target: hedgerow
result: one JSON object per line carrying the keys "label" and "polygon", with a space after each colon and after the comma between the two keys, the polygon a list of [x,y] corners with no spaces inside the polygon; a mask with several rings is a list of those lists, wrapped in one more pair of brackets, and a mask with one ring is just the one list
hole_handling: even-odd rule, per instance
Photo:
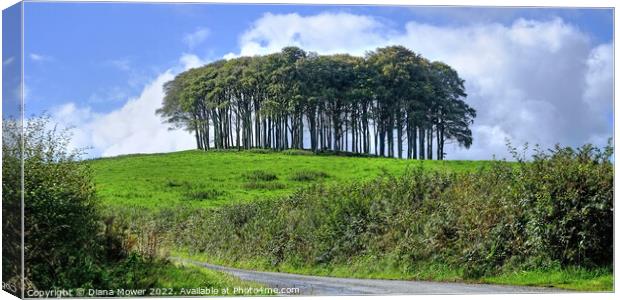
{"label": "hedgerow", "polygon": [[173,246],[229,260],[266,260],[273,266],[285,264],[303,267],[345,264],[360,258],[375,258],[377,262],[388,257],[404,269],[423,263],[447,265],[463,270],[463,278],[475,278],[499,273],[503,271],[575,266],[586,267],[611,266],[613,255],[613,166],[610,160],[612,148],[600,149],[587,145],[577,149],[557,147],[547,151],[538,151],[528,160],[519,157],[516,163],[498,161],[475,172],[452,173],[427,170],[422,166],[411,169],[401,176],[384,175],[371,182],[337,186],[314,185],[283,199],[234,204],[212,209],[201,209],[168,218],[174,234],[168,237]]}

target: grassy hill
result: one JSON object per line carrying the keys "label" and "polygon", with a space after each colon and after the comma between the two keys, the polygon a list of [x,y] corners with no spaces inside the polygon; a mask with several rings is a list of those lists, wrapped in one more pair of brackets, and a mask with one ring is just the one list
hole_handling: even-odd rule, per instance
{"label": "grassy hill", "polygon": [[425,161],[370,157],[353,157],[330,155],[316,155],[303,151],[275,152],[245,151],[206,152],[195,150],[163,154],[153,154],[131,155],[99,159],[91,161],[98,193],[105,205],[126,207],[135,206],[150,208],[163,208],[183,204],[200,207],[211,207],[234,201],[244,201],[277,197],[290,194],[299,188],[321,182],[327,184],[365,181],[375,178],[385,172],[395,175],[403,173],[406,169],[421,165],[429,169],[441,169],[457,171],[472,170],[489,163],[485,161]]}
{"label": "grassy hill", "polygon": [[559,148],[548,154],[539,154],[526,163],[501,163],[489,161],[424,161],[387,158],[320,155],[295,150],[278,152],[260,150],[238,151],[186,151],[164,154],[138,154],[88,161],[93,170],[97,193],[123,232],[141,249],[148,249],[156,239],[159,253],[189,257],[218,264],[253,269],[322,275],[368,278],[439,280],[561,287],[576,290],[612,290],[613,282],[610,248],[613,189],[613,169],[606,155],[587,147],[576,150]]}

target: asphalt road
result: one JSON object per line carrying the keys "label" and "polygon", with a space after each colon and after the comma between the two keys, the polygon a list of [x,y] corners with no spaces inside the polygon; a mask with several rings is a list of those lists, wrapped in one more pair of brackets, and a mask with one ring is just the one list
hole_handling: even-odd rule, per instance
{"label": "asphalt road", "polygon": [[519,293],[564,293],[568,291],[558,289],[534,287],[460,283],[417,281],[395,280],[360,279],[313,276],[273,272],[267,272],[237,269],[184,259],[174,258],[176,260],[201,266],[210,269],[230,274],[241,279],[255,282],[277,289],[298,288],[298,294],[305,295],[368,295],[437,294],[496,294]]}

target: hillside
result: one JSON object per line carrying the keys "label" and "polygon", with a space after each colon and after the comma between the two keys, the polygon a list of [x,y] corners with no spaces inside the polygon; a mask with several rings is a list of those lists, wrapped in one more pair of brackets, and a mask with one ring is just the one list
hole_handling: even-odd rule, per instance
{"label": "hillside", "polygon": [[426,168],[458,171],[472,170],[489,163],[485,161],[436,161],[402,160],[390,158],[337,156],[333,155],[315,155],[302,151],[274,152],[252,151],[215,151],[208,152],[193,150],[163,154],[132,155],[98,159],[89,162],[93,169],[98,194],[105,205],[116,206],[136,206],[148,208],[159,208],[172,207],[180,204],[201,207],[217,206],[232,201],[244,201],[276,197],[290,194],[299,188],[321,182],[327,184],[366,181],[377,177],[385,172],[394,175],[400,174],[409,168],[422,165]]}
{"label": "hillside", "polygon": [[166,154],[132,155],[88,161],[93,169],[98,196],[108,208],[116,227],[127,235],[127,239],[136,250],[147,255],[177,256],[220,265],[259,270],[343,277],[461,281],[560,287],[577,290],[611,290],[613,280],[611,262],[612,228],[609,221],[613,213],[613,169],[609,161],[610,149],[602,150],[586,146],[580,149],[560,148],[535,155],[527,162],[513,163],[482,161],[429,161],[313,154],[305,151],[186,151]]}

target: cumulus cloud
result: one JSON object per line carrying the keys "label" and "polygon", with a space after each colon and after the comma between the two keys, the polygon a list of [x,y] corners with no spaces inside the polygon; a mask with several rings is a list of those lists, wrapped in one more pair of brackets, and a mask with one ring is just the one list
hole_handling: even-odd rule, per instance
{"label": "cumulus cloud", "polygon": [[[89,106],[80,106],[74,102],[70,102],[55,108],[51,112],[53,119],[63,127],[72,127],[72,148],[78,148],[90,147],[89,155],[94,157],[101,156],[110,156],[133,153],[151,153],[176,151],[194,148],[194,138],[187,132],[178,130],[170,131],[168,127],[155,112],[160,107],[164,95],[163,84],[175,77],[172,69],[159,75],[151,82],[146,85],[139,96],[130,99],[120,108],[107,113],[94,112]],[[181,68],[186,67],[183,63]]]}
{"label": "cumulus cloud", "polygon": [[583,100],[593,109],[603,114],[612,115],[613,111],[608,110],[609,99],[613,99],[613,48],[611,44],[602,44],[593,49],[590,53],[587,60],[586,86]]}
{"label": "cumulus cloud", "polygon": [[[601,111],[612,111],[613,99],[611,95],[612,83],[603,79],[606,75],[611,76],[611,69],[604,70],[596,69],[602,65],[612,66],[605,55],[606,51],[592,46],[589,39],[583,32],[559,19],[546,21],[517,20],[510,26],[494,24],[469,26],[461,28],[443,28],[413,23],[407,24],[405,35],[394,40],[420,52],[431,59],[441,60],[454,66],[466,81],[466,87],[469,93],[468,102],[479,111],[474,128],[474,144],[471,150],[453,149],[451,157],[462,158],[489,158],[493,153],[501,157],[506,157],[506,148],[497,142],[508,138],[515,144],[531,143],[549,147],[556,143],[575,146],[588,142],[598,142],[612,136],[611,120],[601,115]],[[590,89],[609,92],[594,96],[595,100],[584,101]],[[434,37],[431,42],[423,37]],[[592,108],[596,105],[599,113]]]}
{"label": "cumulus cloud", "polygon": [[373,17],[346,13],[325,13],[309,16],[301,16],[295,13],[289,14],[275,14],[267,13],[253,24],[240,38],[240,52],[227,54],[226,58],[238,56],[248,56],[271,53],[287,46],[295,46],[325,54],[346,52],[360,55],[369,48],[383,44],[385,40],[385,36],[391,30]]}
{"label": "cumulus cloud", "polygon": [[612,83],[613,54],[611,44],[593,46],[588,36],[577,28],[559,18],[542,21],[519,19],[509,25],[495,23],[477,24],[455,27],[409,22],[402,28],[390,28],[374,17],[344,13],[325,13],[312,16],[266,14],[241,36],[239,53],[230,53],[229,57],[270,53],[289,45],[295,45],[307,50],[326,54],[344,52],[360,55],[379,46],[401,44],[433,60],[441,60],[453,66],[466,81],[466,88],[469,95],[467,101],[479,112],[472,129],[474,137],[473,147],[468,150],[448,145],[448,159],[488,159],[495,155],[501,158],[507,156],[505,140],[510,139],[514,145],[529,143],[549,147],[556,143],[575,146],[588,142],[602,143],[605,139],[612,136]]}

